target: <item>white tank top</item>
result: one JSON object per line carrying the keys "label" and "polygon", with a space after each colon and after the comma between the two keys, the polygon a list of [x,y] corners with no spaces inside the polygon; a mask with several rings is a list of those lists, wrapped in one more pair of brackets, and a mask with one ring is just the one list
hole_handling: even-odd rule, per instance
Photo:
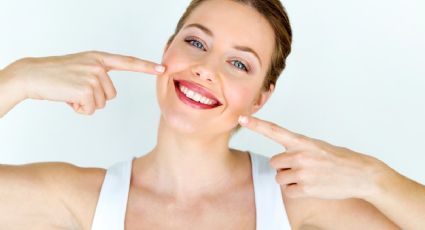
{"label": "white tank top", "polygon": [[[283,203],[280,187],[275,180],[276,170],[269,166],[269,158],[261,155],[250,153],[251,160],[253,181],[255,197],[256,213],[256,230],[290,230],[290,226]],[[102,186],[94,217],[93,221],[92,230],[124,230],[125,218],[132,168],[132,159],[126,161],[117,163],[108,169]]]}

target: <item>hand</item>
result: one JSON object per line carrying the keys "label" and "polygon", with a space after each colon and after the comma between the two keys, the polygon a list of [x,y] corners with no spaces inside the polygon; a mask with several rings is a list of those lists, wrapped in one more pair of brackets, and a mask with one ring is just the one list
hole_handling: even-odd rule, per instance
{"label": "hand", "polygon": [[304,197],[313,197],[323,199],[333,199],[362,198],[370,196],[371,194],[379,192],[377,184],[380,178],[388,168],[384,163],[373,157],[358,153],[345,148],[334,146],[325,142],[294,133],[275,124],[252,117],[241,117],[239,121],[241,125],[268,137],[282,145],[286,150],[286,152],[273,156],[270,161],[270,165],[277,169],[276,181],[280,184],[283,192],[286,196],[291,198]]}
{"label": "hand", "polygon": [[109,71],[116,70],[142,72],[152,74],[160,74],[164,71],[163,67],[152,62],[147,61],[132,57],[93,51],[68,55],[64,56],[40,58],[28,58],[22,59],[10,65],[3,70],[3,75],[7,78],[13,78],[8,82],[14,82],[15,87],[13,91],[20,92],[21,100],[28,98],[34,99],[59,101],[68,103],[76,112],[88,115],[93,114],[96,109],[100,109],[104,107],[107,100],[113,99],[116,95],[116,90],[108,74]]}

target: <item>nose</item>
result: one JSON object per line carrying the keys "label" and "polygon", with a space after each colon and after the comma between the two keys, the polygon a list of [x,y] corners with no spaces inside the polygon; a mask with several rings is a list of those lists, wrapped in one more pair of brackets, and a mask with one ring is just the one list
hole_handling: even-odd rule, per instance
{"label": "nose", "polygon": [[192,68],[192,71],[195,76],[198,77],[203,80],[211,82],[215,80],[215,71],[213,71],[214,67],[213,69],[212,65],[208,65],[208,63],[204,63],[206,62],[198,64]]}

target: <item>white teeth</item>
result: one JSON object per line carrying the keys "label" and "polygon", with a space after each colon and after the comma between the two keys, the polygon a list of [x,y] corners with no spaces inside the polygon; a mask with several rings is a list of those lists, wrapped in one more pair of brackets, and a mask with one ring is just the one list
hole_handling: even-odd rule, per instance
{"label": "white teeth", "polygon": [[194,99],[193,96],[194,98],[195,92],[188,90],[188,93],[185,95],[188,96],[190,98]]}
{"label": "white teeth", "polygon": [[203,104],[209,105],[213,105],[217,103],[215,100],[205,97],[198,93],[193,91],[182,85],[180,85],[180,91],[184,94],[189,98],[190,98],[195,101],[199,102]]}
{"label": "white teeth", "polygon": [[207,98],[202,98],[200,102],[204,104],[206,104],[208,100]]}
{"label": "white teeth", "polygon": [[193,98],[195,101],[199,102],[202,100],[200,100],[202,96],[198,94],[195,94],[194,98]]}

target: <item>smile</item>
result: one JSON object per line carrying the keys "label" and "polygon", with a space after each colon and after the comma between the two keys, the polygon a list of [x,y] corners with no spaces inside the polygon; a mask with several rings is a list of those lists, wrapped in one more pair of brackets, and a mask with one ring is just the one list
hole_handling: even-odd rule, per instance
{"label": "smile", "polygon": [[211,109],[219,106],[222,104],[215,97],[214,95],[210,93],[207,89],[202,86],[188,81],[178,80],[174,80],[175,88],[177,95],[182,102],[194,108],[199,109]]}

